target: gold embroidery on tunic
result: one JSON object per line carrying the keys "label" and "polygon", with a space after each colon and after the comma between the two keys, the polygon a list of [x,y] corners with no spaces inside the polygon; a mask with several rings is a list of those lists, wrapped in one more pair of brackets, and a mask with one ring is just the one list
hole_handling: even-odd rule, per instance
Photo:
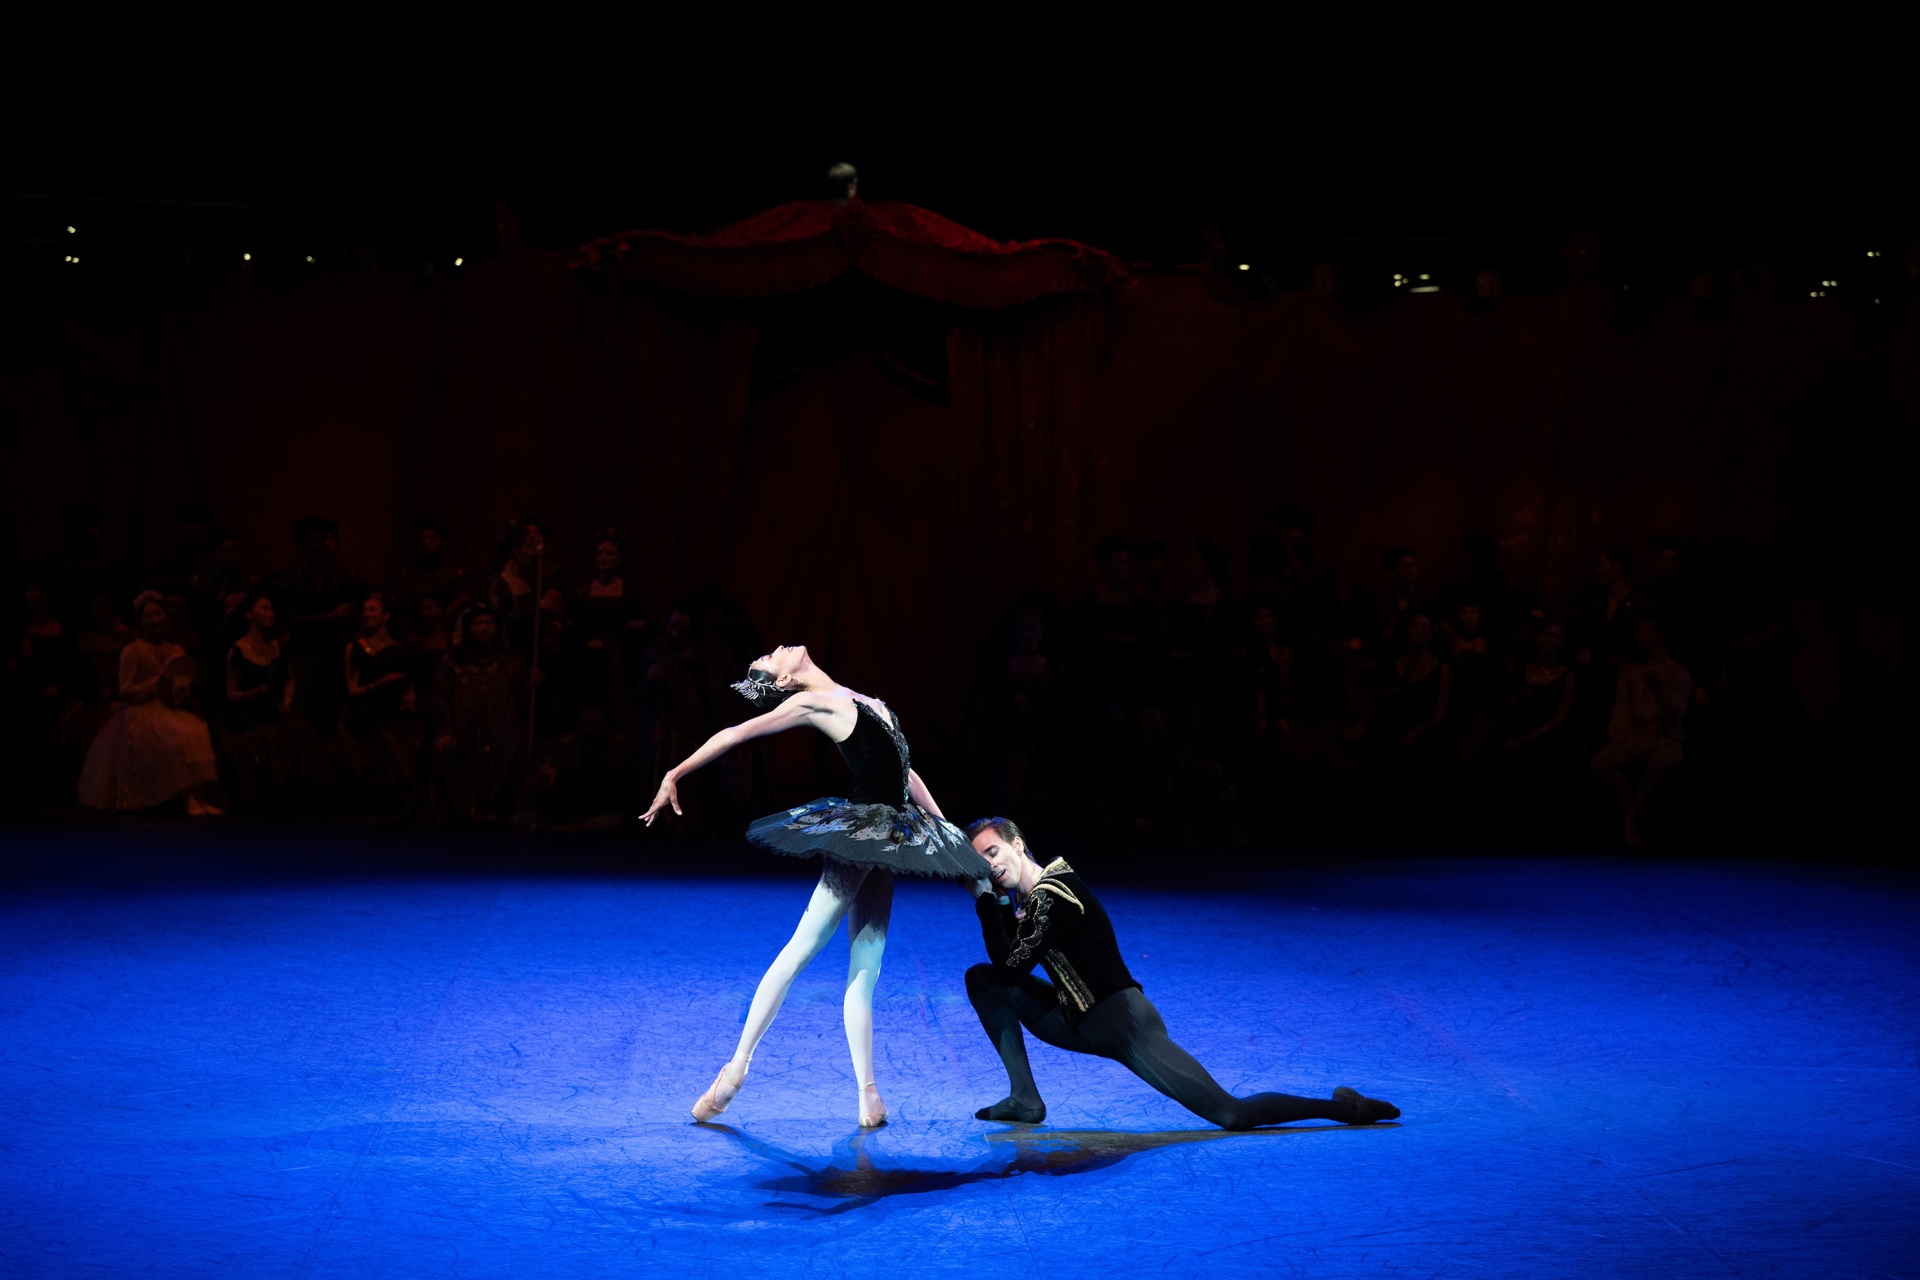
{"label": "gold embroidery on tunic", "polygon": [[1085,1013],[1093,1007],[1094,999],[1089,988],[1059,949],[1049,949],[1044,964],[1055,981],[1057,998],[1063,1005],[1070,999],[1080,1013]]}
{"label": "gold embroidery on tunic", "polygon": [[1084,914],[1085,906],[1058,881],[1048,878],[1059,873],[1072,874],[1072,869],[1063,858],[1056,858],[1043,869],[1043,876],[1035,885],[1028,902],[1025,923],[1016,930],[1015,945],[1006,963],[1012,968],[1024,962],[1045,934],[1052,900],[1057,897],[1070,903]]}

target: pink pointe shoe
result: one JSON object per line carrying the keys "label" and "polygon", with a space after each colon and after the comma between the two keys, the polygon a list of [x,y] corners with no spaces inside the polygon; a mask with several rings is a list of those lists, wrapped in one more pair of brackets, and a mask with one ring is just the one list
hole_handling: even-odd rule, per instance
{"label": "pink pointe shoe", "polygon": [[877,1091],[876,1085],[871,1081],[861,1086],[859,1124],[861,1128],[876,1128],[885,1124],[889,1114]]}
{"label": "pink pointe shoe", "polygon": [[729,1062],[719,1072],[714,1082],[692,1107],[691,1113],[695,1121],[705,1123],[724,1113],[744,1083],[746,1069],[742,1066],[735,1073],[735,1063]]}

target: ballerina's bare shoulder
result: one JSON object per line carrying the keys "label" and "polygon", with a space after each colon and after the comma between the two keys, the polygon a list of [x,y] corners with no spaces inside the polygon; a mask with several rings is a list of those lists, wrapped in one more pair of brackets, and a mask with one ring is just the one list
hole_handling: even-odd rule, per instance
{"label": "ballerina's bare shoulder", "polygon": [[804,696],[824,714],[825,723],[817,725],[830,741],[837,743],[843,742],[852,735],[857,724],[858,712],[856,703],[866,706],[889,729],[896,727],[892,712],[883,701],[843,687],[833,691],[810,691]]}

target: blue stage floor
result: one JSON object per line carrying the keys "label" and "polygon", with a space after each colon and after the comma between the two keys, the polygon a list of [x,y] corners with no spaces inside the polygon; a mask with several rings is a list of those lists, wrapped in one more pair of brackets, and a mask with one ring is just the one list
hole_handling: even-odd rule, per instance
{"label": "blue stage floor", "polygon": [[1321,1093],[1349,1083],[1405,1108],[1398,1126],[1213,1131],[1114,1065],[1034,1047],[1050,1121],[1030,1132],[971,1119],[1005,1084],[961,990],[979,940],[965,895],[942,885],[902,884],[878,1007],[879,1080],[895,1121],[862,1137],[838,1011],[846,953],[838,944],[801,979],[723,1126],[692,1127],[685,1110],[729,1053],[754,983],[806,900],[806,881],[452,869],[314,871],[312,841],[279,873],[270,830],[257,856],[161,867],[191,836],[168,832],[12,832],[0,926],[0,1269],[6,1276],[631,1277],[1230,1275],[1394,1276],[1907,1276],[1920,1274],[1920,950],[1913,882],[1867,872],[1752,865],[1501,859],[1380,863],[1236,877],[1171,893],[1109,883],[1081,859],[1170,1030],[1231,1089]]}

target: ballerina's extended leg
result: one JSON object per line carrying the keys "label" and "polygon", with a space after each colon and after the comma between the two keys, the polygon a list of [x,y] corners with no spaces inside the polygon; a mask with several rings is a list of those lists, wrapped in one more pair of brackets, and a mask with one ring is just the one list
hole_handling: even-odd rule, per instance
{"label": "ballerina's extended leg", "polygon": [[888,1111],[874,1084],[872,998],[883,959],[892,898],[892,872],[877,868],[868,875],[855,896],[849,917],[850,950],[847,983],[843,1000],[843,1017],[856,1078],[859,1088],[859,1124],[864,1128],[876,1127],[886,1122]]}
{"label": "ballerina's extended leg", "polygon": [[722,1068],[713,1085],[692,1107],[693,1118],[704,1123],[725,1111],[744,1082],[753,1052],[781,1007],[795,978],[832,938],[865,877],[864,871],[828,862],[795,931],[759,982],[732,1060]]}

